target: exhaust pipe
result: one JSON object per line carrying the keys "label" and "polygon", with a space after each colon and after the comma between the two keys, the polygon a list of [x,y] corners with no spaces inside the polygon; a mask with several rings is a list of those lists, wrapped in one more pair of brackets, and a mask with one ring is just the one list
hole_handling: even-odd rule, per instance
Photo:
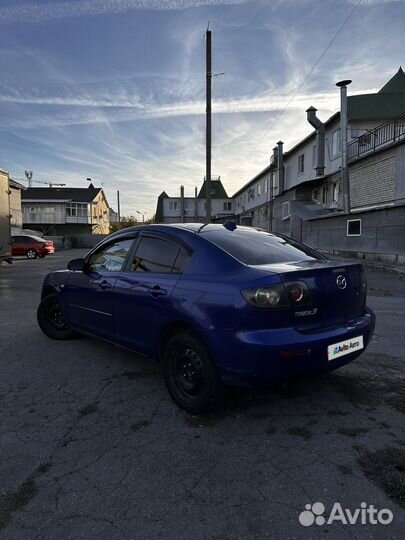
{"label": "exhaust pipe", "polygon": [[317,154],[316,175],[320,176],[324,175],[325,165],[325,126],[316,115],[317,109],[312,106],[306,110],[307,116],[307,120],[316,130],[316,148]]}

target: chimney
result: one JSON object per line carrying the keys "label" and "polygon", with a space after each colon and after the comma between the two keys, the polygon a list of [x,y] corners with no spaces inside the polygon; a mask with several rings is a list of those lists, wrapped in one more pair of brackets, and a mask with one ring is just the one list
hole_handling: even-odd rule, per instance
{"label": "chimney", "polygon": [[325,126],[316,115],[317,109],[311,106],[306,110],[307,116],[307,120],[316,130],[316,149],[317,157],[316,168],[315,168],[317,176],[321,176],[324,174],[325,166]]}
{"label": "chimney", "polygon": [[272,163],[273,163],[275,167],[277,167],[278,161],[278,148],[276,145],[273,149],[273,154]]}
{"label": "chimney", "polygon": [[277,163],[278,167],[279,195],[283,194],[285,188],[284,175],[284,171],[283,150],[283,143],[284,142],[280,141],[277,144],[278,149],[277,152],[278,158]]}
{"label": "chimney", "polygon": [[343,209],[345,213],[351,213],[350,196],[350,188],[348,164],[347,153],[347,86],[353,81],[349,80],[343,80],[335,84],[340,88],[341,106],[340,116],[341,162],[341,181],[343,196]]}
{"label": "chimney", "polygon": [[183,184],[180,188],[180,209],[181,219],[181,223],[184,223],[185,219],[184,197],[184,187]]}

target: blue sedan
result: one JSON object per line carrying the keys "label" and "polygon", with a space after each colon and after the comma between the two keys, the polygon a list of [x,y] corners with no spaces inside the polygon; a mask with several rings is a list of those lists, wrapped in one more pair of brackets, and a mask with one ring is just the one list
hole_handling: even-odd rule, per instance
{"label": "blue sedan", "polygon": [[94,336],[158,360],[161,364],[168,391],[177,405],[192,413],[206,412],[216,407],[223,397],[225,385],[261,385],[283,380],[302,374],[326,372],[338,368],[354,359],[365,350],[373,334],[375,315],[366,305],[367,283],[361,264],[330,260],[310,247],[284,236],[229,222],[225,224],[196,224],[152,225],[124,229],[106,238],[83,258],[70,261],[68,269],[51,273],[45,277],[38,313],[39,325],[46,335],[55,339],[71,339],[76,333]]}

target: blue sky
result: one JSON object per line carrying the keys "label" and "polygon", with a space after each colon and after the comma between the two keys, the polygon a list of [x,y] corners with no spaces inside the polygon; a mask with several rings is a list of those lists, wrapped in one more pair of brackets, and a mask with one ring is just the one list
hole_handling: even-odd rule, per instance
{"label": "blue sky", "polygon": [[205,170],[205,51],[204,32],[209,20],[213,41],[213,71],[226,73],[213,79],[213,174],[220,176],[230,195],[266,165],[275,143],[282,138],[287,149],[311,131],[304,111],[311,105],[316,106],[323,120],[338,110],[339,96],[335,82],[344,78],[354,79],[349,93],[376,92],[405,62],[405,2],[401,0],[363,0],[293,101],[271,129],[271,125],[355,5],[357,0],[57,0],[50,1],[0,0],[0,168],[8,170],[15,179],[23,179],[26,168],[33,170],[35,179],[65,183],[70,186],[87,186],[86,178],[91,177],[96,186],[103,184],[110,203],[115,208],[116,189],[120,189],[123,215],[145,210],[148,217],[154,213],[158,194],[163,190],[176,196],[182,183],[190,196],[196,186],[200,187]]}

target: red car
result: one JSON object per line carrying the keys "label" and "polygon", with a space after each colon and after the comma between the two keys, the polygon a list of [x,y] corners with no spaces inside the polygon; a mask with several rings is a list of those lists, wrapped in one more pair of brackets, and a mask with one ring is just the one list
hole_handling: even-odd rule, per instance
{"label": "red car", "polygon": [[48,241],[36,236],[31,236],[26,235],[22,236],[13,236],[11,241],[12,243],[12,256],[25,256],[30,259],[34,259],[37,257],[44,257],[49,254],[53,254],[55,252],[54,245],[53,241]]}

